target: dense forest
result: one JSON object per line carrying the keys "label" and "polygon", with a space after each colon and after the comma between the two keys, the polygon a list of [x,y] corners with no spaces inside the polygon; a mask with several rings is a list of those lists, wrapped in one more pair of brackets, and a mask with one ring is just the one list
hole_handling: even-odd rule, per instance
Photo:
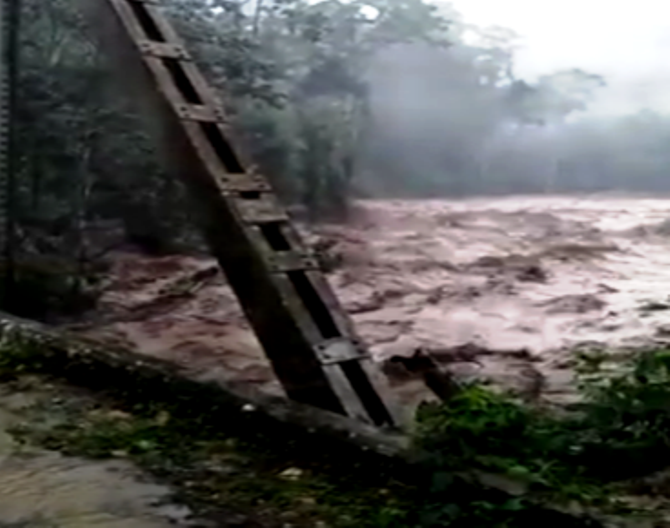
{"label": "dense forest", "polygon": [[[561,526],[667,526],[670,518],[670,299],[667,295],[667,202],[645,209],[623,202],[608,210],[577,211],[570,197],[552,211],[449,211],[459,198],[487,195],[670,191],[670,117],[650,109],[630,115],[593,118],[588,111],[609,82],[601,74],[574,67],[527,79],[515,68],[520,39],[510,28],[473,26],[448,4],[422,0],[160,0],[164,8],[226,106],[238,141],[312,237],[308,241],[326,273],[336,280],[363,339],[374,346],[394,394],[409,397],[421,376],[448,401],[418,406],[407,455],[398,464],[373,456],[370,466],[316,434],[323,426],[295,435],[305,418],[277,427],[275,410],[266,429],[263,408],[236,397],[218,399],[217,385],[252,389],[277,383],[266,361],[256,357],[258,343],[208,256],[191,219],[193,210],[170,162],[170,145],[133,75],[98,39],[107,28],[88,17],[99,0],[10,0],[21,9],[6,51],[9,120],[0,115],[0,139],[8,151],[0,180],[0,311],[55,325],[20,324],[0,316],[0,441],[5,480],[30,505],[32,481],[57,482],[78,503],[79,489],[49,466],[26,469],[31,485],[13,477],[12,452],[33,461],[32,445],[62,452],[71,472],[70,456],[133,461],[176,489],[175,496],[212,515],[216,526],[396,527]],[[358,355],[328,358],[331,343],[340,346],[336,318],[330,319],[328,304],[313,303],[289,270],[281,279],[312,314],[323,364],[370,393]],[[373,222],[356,200],[389,199],[369,206],[406,208],[407,213]],[[352,211],[371,221],[352,236],[348,256],[318,230],[348,235],[361,225]],[[256,317],[274,331],[299,323],[264,309]],[[312,373],[308,355],[308,367],[282,358],[282,368]],[[125,509],[108,491],[99,491],[107,508]],[[602,220],[621,220],[621,233],[599,228]],[[243,280],[256,304],[266,290]],[[336,420],[333,439],[346,433]],[[271,308],[288,297],[269,296]],[[450,204],[420,200],[450,197]]]}
{"label": "dense forest", "polygon": [[[490,193],[589,191],[610,189],[655,190],[670,188],[665,178],[670,120],[651,111],[603,122],[577,118],[607,83],[599,74],[576,69],[553,72],[531,82],[515,76],[516,35],[510,29],[474,27],[446,5],[437,6],[422,0],[319,1],[285,0],[170,0],[165,7],[209,79],[224,95],[244,145],[287,202],[304,206],[316,218],[343,218],[351,198],[449,196]],[[154,126],[136,107],[137,94],[129,91],[96,42],[99,28],[92,27],[77,1],[22,1],[17,113],[16,188],[9,190],[17,244],[21,258],[39,255],[75,268],[74,290],[102,256],[122,239],[162,252],[193,236],[181,186],[169,175]]]}

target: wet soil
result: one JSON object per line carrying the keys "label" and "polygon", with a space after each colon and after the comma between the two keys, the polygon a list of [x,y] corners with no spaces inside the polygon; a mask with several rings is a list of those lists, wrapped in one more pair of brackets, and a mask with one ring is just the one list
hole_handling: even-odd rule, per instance
{"label": "wet soil", "polygon": [[17,429],[49,429],[67,421],[68,413],[64,406],[65,402],[91,403],[77,391],[47,383],[43,379],[26,377],[0,384],[0,526],[33,528],[77,528],[81,527],[110,528],[160,528],[172,526],[192,526],[189,508],[172,503],[170,487],[157,482],[128,460],[122,458],[100,461],[65,455],[25,440],[23,436],[16,434]]}
{"label": "wet soil", "polygon": [[[43,373],[25,374],[41,368],[37,356],[28,362],[2,366],[0,385],[0,527],[49,528],[109,527],[158,528],[170,526],[187,528],[278,528],[381,527],[384,508],[403,504],[402,512],[412,510],[405,502],[416,499],[416,489],[397,483],[367,455],[353,456],[347,450],[324,452],[304,443],[299,434],[288,437],[278,427],[273,435],[255,428],[252,415],[244,425],[231,413],[219,413],[216,421],[190,400],[190,409],[158,399],[137,398],[118,387],[101,392]],[[327,442],[317,445],[327,451]]]}

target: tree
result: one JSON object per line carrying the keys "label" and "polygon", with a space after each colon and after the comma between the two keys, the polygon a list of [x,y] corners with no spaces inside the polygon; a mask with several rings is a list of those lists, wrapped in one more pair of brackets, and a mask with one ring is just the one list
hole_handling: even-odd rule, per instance
{"label": "tree", "polygon": [[514,92],[515,100],[518,104],[519,117],[521,121],[552,125],[563,123],[570,116],[576,112],[585,111],[599,89],[607,85],[602,76],[579,69],[571,69],[569,70],[562,70],[549,75],[541,76],[533,86],[523,82],[517,84]]}
{"label": "tree", "polygon": [[[350,198],[359,194],[410,196],[462,195],[483,192],[516,192],[607,187],[611,182],[641,187],[663,186],[667,156],[664,149],[670,130],[665,116],[638,116],[597,127],[570,119],[586,109],[605,82],[599,75],[574,69],[557,72],[532,82],[515,76],[516,34],[503,28],[477,28],[465,23],[453,9],[421,0],[263,0],[250,9],[244,0],[170,0],[165,6],[192,53],[223,98],[252,158],[271,179],[286,201],[307,204],[315,218],[345,218]],[[96,243],[102,225],[124,233],[121,240],[162,252],[194,238],[181,186],[170,178],[151,124],[137,113],[114,81],[115,75],[75,2],[24,0],[25,23],[22,31],[23,67],[19,78],[21,99],[17,108],[18,157],[15,214],[17,241],[26,257],[64,261],[70,271],[59,275],[76,285],[109,246]]]}
{"label": "tree", "polygon": [[4,309],[8,309],[16,294],[15,285],[15,270],[16,228],[15,221],[17,173],[18,169],[17,130],[17,109],[19,86],[18,76],[20,56],[19,51],[19,33],[21,21],[21,4],[19,0],[7,0],[2,7],[5,19],[5,24],[1,31],[4,41],[2,45],[2,61],[5,69],[2,73],[3,92],[7,98],[1,102],[7,109],[6,120],[2,132],[6,136],[1,139],[4,144],[3,154],[5,159],[3,164],[2,185],[3,202],[2,207],[2,248],[4,280],[2,287],[2,296],[0,300]]}

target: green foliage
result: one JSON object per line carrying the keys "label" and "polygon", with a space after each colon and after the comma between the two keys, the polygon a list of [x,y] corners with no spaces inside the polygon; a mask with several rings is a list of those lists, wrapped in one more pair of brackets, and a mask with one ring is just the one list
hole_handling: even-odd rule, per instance
{"label": "green foliage", "polygon": [[583,435],[583,459],[589,463],[591,471],[617,478],[636,476],[670,463],[670,353],[666,351],[653,351],[642,354],[634,360],[632,367],[614,375],[605,376],[589,373],[582,385],[588,402],[582,411],[586,416],[585,421],[591,426]]}
{"label": "green foliage", "polygon": [[[603,372],[604,355],[586,355],[581,361],[583,403],[567,415],[559,416],[546,410],[530,408],[507,395],[492,392],[478,385],[467,386],[448,403],[425,406],[418,414],[417,445],[428,454],[426,463],[433,475],[429,513],[444,522],[478,525],[495,520],[496,525],[514,522],[538,501],[573,507],[577,503],[585,512],[594,507],[613,509],[622,484],[628,479],[643,476],[667,467],[670,461],[670,354],[666,351],[653,351],[636,356],[613,372]],[[518,494],[518,499],[503,497],[483,500],[477,493],[470,497],[471,508],[454,507],[451,496],[463,487],[452,475],[473,472],[498,475],[503,488]]]}
{"label": "green foliage", "polygon": [[[501,396],[482,387],[474,385],[466,387],[447,404],[440,406],[426,406],[418,413],[421,447],[445,458],[438,463],[451,466],[455,469],[465,469],[476,465],[491,471],[509,470],[515,476],[534,476],[540,482],[544,480],[535,472],[543,465],[535,459],[547,453],[553,457],[563,441],[556,438],[556,424],[549,418],[505,396]],[[519,466],[519,460],[524,460],[527,466]]]}
{"label": "green foliage", "polygon": [[[180,490],[209,505],[223,503],[279,511],[298,508],[300,521],[311,527],[318,518],[333,526],[438,528],[442,527],[532,527],[545,524],[564,526],[597,526],[602,516],[638,514],[628,500],[640,478],[666,469],[668,461],[667,423],[670,407],[664,403],[670,393],[668,351],[652,351],[618,362],[602,354],[581,357],[583,401],[576,407],[560,414],[545,409],[531,408],[508,395],[474,384],[463,386],[450,402],[423,406],[417,416],[415,444],[424,464],[408,473],[406,468],[391,468],[388,461],[355,455],[354,451],[333,449],[328,442],[313,450],[314,437],[233,407],[213,407],[182,386],[128,382],[134,374],[113,374],[126,382],[108,386],[111,370],[103,366],[105,398],[87,406],[48,397],[42,413],[50,419],[16,432],[31,440],[66,453],[94,457],[128,457],[150,469],[175,478]],[[0,344],[0,380],[11,380],[26,374],[56,372],[72,375],[76,369],[71,356],[63,366],[52,352],[54,343],[37,341],[5,327]],[[97,386],[96,374],[83,353],[86,386]],[[308,509],[301,509],[304,497],[309,497]],[[194,489],[185,483],[198,482]]]}
{"label": "green foliage", "polygon": [[[97,278],[90,270],[77,269],[62,263],[56,263],[52,261],[32,262],[21,260],[16,263],[14,274],[14,284],[12,294],[12,298],[8,299],[5,308],[17,316],[53,322],[60,317],[76,315],[93,308],[97,302],[98,293],[95,286]],[[4,274],[0,268],[0,278]]]}
{"label": "green foliage", "polygon": [[[576,425],[567,420],[561,421],[541,411],[529,408],[506,395],[497,394],[480,386],[474,385],[466,387],[446,404],[425,406],[418,414],[418,446],[428,453],[426,463],[434,477],[426,513],[443,524],[454,523],[458,526],[485,526],[488,522],[495,526],[515,526],[519,517],[535,507],[537,502],[568,503],[572,500],[594,500],[601,494],[590,480],[584,476],[584,469],[573,461],[575,445],[573,436]],[[478,475],[489,474],[500,475],[498,483],[513,495],[498,494],[488,497],[479,490],[465,488],[462,482],[454,478],[454,473],[473,473]],[[460,499],[454,506],[451,496],[457,492]]]}
{"label": "green foliage", "polygon": [[21,91],[18,112],[20,143],[19,187],[15,196],[21,257],[32,261],[59,260],[83,271],[100,258],[114,244],[108,233],[119,230],[132,238],[138,226],[156,225],[155,236],[169,232],[178,237],[186,224],[184,208],[175,208],[171,202],[179,193],[166,177],[155,148],[149,139],[147,128],[129,106],[127,99],[110,89],[110,70],[87,27],[78,6],[66,1],[50,2],[47,7],[32,0],[25,0],[24,5],[24,29],[22,33],[22,68],[20,76]]}

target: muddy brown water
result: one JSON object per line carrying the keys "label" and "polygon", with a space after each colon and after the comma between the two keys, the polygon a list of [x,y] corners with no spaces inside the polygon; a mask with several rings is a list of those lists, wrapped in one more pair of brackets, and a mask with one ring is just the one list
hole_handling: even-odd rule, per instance
{"label": "muddy brown water", "polygon": [[[572,397],[571,350],[578,346],[642,347],[670,342],[670,199],[607,197],[518,197],[456,201],[370,201],[358,204],[349,225],[322,225],[304,232],[308,242],[327,241],[342,265],[327,276],[378,361],[396,354],[409,354],[417,347],[429,348],[455,373],[480,376],[506,387],[526,386],[557,402]],[[187,257],[152,258],[131,253],[114,254],[114,269],[98,314],[103,321],[79,331],[132,346],[147,354],[174,360],[193,376],[205,379],[217,377],[254,386],[269,392],[282,392],[226,282],[220,276],[197,273],[214,265],[212,259]],[[45,527],[155,528],[187,524],[188,511],[169,503],[170,490],[150,480],[126,460],[88,461],[18,444],[8,430],[24,418],[23,408],[34,400],[30,393],[0,393],[0,526]],[[394,391],[408,406],[426,395],[419,381],[394,380]]]}
{"label": "muddy brown water", "polygon": [[189,525],[190,514],[184,507],[170,504],[170,488],[154,483],[128,461],[118,460],[100,462],[65,456],[18,442],[8,431],[26,417],[26,410],[41,395],[34,391],[8,393],[4,388],[0,391],[0,527],[27,528],[161,528]]}
{"label": "muddy brown water", "polygon": [[[380,361],[394,354],[408,354],[421,345],[437,353],[449,368],[466,376],[480,376],[506,387],[526,386],[553,400],[569,399],[572,392],[571,350],[579,346],[639,347],[670,341],[670,199],[617,197],[557,197],[547,196],[445,201],[368,201],[357,204],[349,225],[323,225],[304,231],[309,242],[328,241],[342,265],[327,276],[375,356]],[[114,273],[103,299],[101,314],[108,322],[94,325],[85,332],[134,346],[145,353],[173,360],[201,379],[220,377],[274,392],[281,391],[228,286],[221,277],[197,284],[189,295],[175,295],[180,279],[215,264],[211,259],[187,257],[150,258],[129,253],[114,255]],[[408,404],[425,396],[421,383],[395,380],[393,389]],[[454,348],[466,345],[469,355],[454,352]]]}

